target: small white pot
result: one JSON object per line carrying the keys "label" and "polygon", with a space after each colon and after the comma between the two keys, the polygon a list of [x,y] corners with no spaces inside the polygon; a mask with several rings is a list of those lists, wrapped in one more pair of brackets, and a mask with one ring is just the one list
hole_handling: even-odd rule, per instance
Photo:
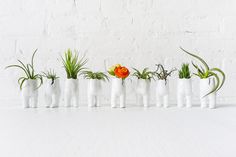
{"label": "small white pot", "polygon": [[60,100],[61,89],[60,88],[60,83],[59,79],[54,80],[54,82],[52,85],[52,81],[51,79],[47,79],[46,82],[45,95],[46,107],[52,107],[54,108],[59,106]]}
{"label": "small white pot", "polygon": [[177,103],[178,107],[184,107],[184,99],[186,102],[186,107],[192,107],[192,83],[191,79],[180,79],[178,80],[177,93]]}
{"label": "small white pot", "polygon": [[88,84],[88,106],[91,107],[96,107],[100,106],[100,99],[102,90],[101,81],[103,80],[93,79],[89,79]]}
{"label": "small white pot", "polygon": [[77,79],[67,79],[65,83],[65,103],[66,107],[71,107],[72,105],[73,107],[72,102],[74,102],[74,106],[77,107],[79,106],[79,80]]}
{"label": "small white pot", "polygon": [[200,79],[200,94],[201,106],[202,108],[206,108],[208,107],[212,109],[216,107],[216,92],[214,92],[208,95],[207,94],[212,91],[213,88],[214,90],[215,84],[215,79],[213,78],[207,78],[205,79]]}
{"label": "small white pot", "polygon": [[150,83],[151,81],[147,79],[146,80],[144,79],[138,79],[137,84],[136,92],[137,96],[137,104],[139,105],[141,104],[141,100],[142,102],[144,106],[144,107],[148,107],[149,106],[150,92]]}
{"label": "small white pot", "polygon": [[120,108],[124,108],[125,107],[126,95],[126,87],[125,80],[124,80],[117,78],[113,78],[112,80],[111,95],[111,106],[112,108],[116,107],[116,101],[118,97],[120,100]]}
{"label": "small white pot", "polygon": [[38,81],[36,80],[27,80],[23,83],[22,92],[22,100],[23,105],[25,108],[29,108],[31,106],[30,103],[31,101],[32,103],[32,107],[36,108],[38,104],[38,88],[37,90],[38,85]]}
{"label": "small white pot", "polygon": [[164,107],[168,107],[169,105],[169,82],[164,80],[159,80],[157,81],[156,90],[156,103],[157,107],[162,107],[160,106],[164,105]]}

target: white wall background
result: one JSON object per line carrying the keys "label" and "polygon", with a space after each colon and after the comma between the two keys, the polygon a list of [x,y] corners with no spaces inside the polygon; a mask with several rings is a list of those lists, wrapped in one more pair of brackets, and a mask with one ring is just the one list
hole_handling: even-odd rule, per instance
{"label": "white wall background", "polygon": [[[0,99],[1,105],[5,105],[10,106],[19,105],[19,87],[17,83],[17,78],[21,74],[17,71],[13,70],[3,70],[6,65],[13,63],[18,59],[25,61],[29,60],[34,49],[39,48],[36,58],[36,65],[39,72],[48,68],[54,68],[61,78],[62,86],[64,85],[65,73],[62,67],[60,56],[68,48],[80,50],[81,53],[86,53],[89,60],[88,67],[94,70],[104,70],[104,60],[108,60],[110,64],[121,63],[129,67],[134,67],[143,68],[148,66],[153,70],[155,63],[166,63],[168,68],[180,66],[182,62],[189,62],[191,58],[180,51],[178,47],[181,46],[202,56],[208,61],[210,65],[220,67],[224,69],[227,75],[227,81],[219,96],[218,101],[223,104],[232,104],[236,102],[236,91],[234,87],[236,84],[236,72],[234,67],[236,66],[236,0],[0,0]],[[85,105],[86,99],[86,81],[81,80],[81,103]],[[177,72],[171,80],[171,102],[175,103],[175,88]],[[129,103],[134,103],[135,97],[132,91],[134,85],[129,85],[128,94],[128,99]],[[109,103],[109,90],[110,84],[105,84],[104,99],[104,103]],[[194,101],[198,104],[198,79],[194,78],[194,83],[195,97]],[[43,94],[43,87],[40,91],[41,98]],[[42,98],[39,104],[43,105]]]}

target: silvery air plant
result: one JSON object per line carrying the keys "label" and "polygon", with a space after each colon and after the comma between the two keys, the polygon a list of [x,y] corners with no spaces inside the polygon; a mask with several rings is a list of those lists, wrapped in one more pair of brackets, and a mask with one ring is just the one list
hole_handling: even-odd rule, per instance
{"label": "silvery air plant", "polygon": [[133,68],[134,71],[132,75],[133,76],[137,78],[136,93],[137,104],[140,105],[141,103],[145,106],[143,107],[147,107],[149,106],[150,92],[150,87],[151,79],[155,78],[154,77],[154,72],[151,71],[147,68],[145,68],[141,71],[135,68]]}
{"label": "silvery air plant", "polygon": [[60,96],[61,92],[59,78],[53,70],[48,70],[50,71],[43,72],[42,76],[46,78],[46,80],[44,84],[46,84],[45,89],[45,95],[46,107],[50,107],[54,108],[59,106],[60,100]]}
{"label": "silvery air plant", "polygon": [[102,72],[85,71],[83,72],[84,78],[89,80],[88,85],[88,91],[87,95],[88,99],[88,106],[91,107],[99,107],[101,105],[101,101],[102,85],[102,81],[109,81],[109,79],[107,75]]}
{"label": "silvery air plant", "polygon": [[120,108],[125,108],[126,104],[126,86],[125,79],[129,76],[130,72],[129,71],[126,67],[122,66],[119,64],[112,66],[108,71],[108,73],[112,76],[113,76],[112,80],[111,95],[111,107],[114,108],[116,107],[116,101],[118,97],[120,101]]}
{"label": "silvery air plant", "polygon": [[186,107],[191,107],[192,105],[192,86],[191,77],[191,73],[189,69],[189,64],[187,63],[183,63],[180,70],[179,71],[179,76],[177,90],[177,106],[180,107],[184,107],[184,100],[186,103]]}
{"label": "silvery air plant", "polygon": [[73,54],[72,51],[69,49],[65,52],[64,57],[65,58],[62,58],[64,68],[66,72],[67,76],[67,78],[65,84],[65,98],[64,96],[65,104],[68,108],[69,107],[73,106],[73,102],[74,102],[74,106],[77,107],[79,106],[79,83],[78,76],[81,75],[83,70],[86,69],[84,66],[87,62],[89,60],[85,59],[85,55],[80,58],[79,57],[77,52],[76,50]]}
{"label": "silvery air plant", "polygon": [[[37,49],[36,49],[33,54],[31,59],[31,63],[25,64],[22,61],[18,60],[18,64],[15,64],[7,66],[6,68],[17,68],[23,71],[24,72],[24,76],[20,77],[18,80],[19,86],[20,84],[20,89],[22,92],[22,102],[24,107],[27,108],[31,107],[31,106],[36,108],[38,103],[38,88],[42,85],[43,81],[42,76],[39,74],[35,73],[34,64],[34,58],[37,51]],[[32,102],[32,106],[31,104]]]}
{"label": "silvery air plant", "polygon": [[[217,68],[210,68],[206,62],[200,57],[192,53],[191,53],[180,47],[184,52],[193,57],[197,59],[202,65],[196,65],[196,64],[192,62],[192,64],[197,71],[194,75],[199,77],[200,79],[200,93],[201,107],[204,108],[208,107],[211,108],[215,108],[216,106],[216,94],[218,90],[220,90],[223,85],[225,81],[225,75],[223,71],[221,69]],[[219,74],[221,75],[222,79],[220,78]]]}
{"label": "silvery air plant", "polygon": [[169,105],[169,84],[168,77],[172,76],[170,75],[177,69],[173,69],[169,71],[164,68],[163,65],[159,64],[158,63],[156,71],[154,73],[158,80],[157,79],[156,92],[156,105],[157,107],[161,107],[163,106],[167,108]]}

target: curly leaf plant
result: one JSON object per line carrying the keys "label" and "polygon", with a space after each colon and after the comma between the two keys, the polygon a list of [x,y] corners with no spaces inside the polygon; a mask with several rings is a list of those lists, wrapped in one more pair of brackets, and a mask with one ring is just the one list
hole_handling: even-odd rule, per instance
{"label": "curly leaf plant", "polygon": [[89,60],[85,59],[85,55],[80,58],[79,59],[78,54],[74,53],[74,55],[70,49],[68,49],[65,53],[64,58],[62,58],[63,64],[64,67],[67,75],[68,80],[69,79],[77,79],[78,73],[79,75],[82,71],[83,70],[87,68],[84,68],[84,66],[87,62]]}
{"label": "curly leaf plant", "polygon": [[88,71],[84,71],[83,74],[85,79],[94,79],[106,81],[109,81],[109,79],[107,75],[102,72],[98,72]]}
{"label": "curly leaf plant", "polygon": [[164,69],[163,65],[159,64],[156,64],[157,68],[155,72],[154,73],[156,77],[160,80],[165,80],[165,83],[167,83],[167,80],[170,75],[171,77],[171,74],[175,71],[177,70],[175,68],[169,71],[165,69]]}
{"label": "curly leaf plant", "polygon": [[154,72],[148,70],[150,69],[146,68],[145,68],[141,71],[137,70],[139,69],[133,68],[133,69],[135,72],[131,75],[137,77],[138,79],[142,79],[151,81],[151,79],[154,79]]}
{"label": "curly leaf plant", "polygon": [[9,68],[18,68],[22,70],[24,72],[25,76],[20,77],[18,80],[19,86],[20,84],[20,88],[22,91],[22,87],[25,81],[28,80],[40,80],[40,83],[38,87],[37,88],[37,89],[42,85],[43,81],[42,76],[39,74],[35,73],[34,64],[34,58],[37,51],[37,49],[36,49],[33,54],[31,59],[31,63],[25,64],[20,60],[18,60],[19,64],[15,64],[7,66],[6,69]]}
{"label": "curly leaf plant", "polygon": [[58,78],[55,72],[55,71],[50,69],[49,71],[43,72],[43,75],[42,76],[46,78],[51,80],[51,85],[53,85],[56,79],[60,78],[59,77]]}
{"label": "curly leaf plant", "polygon": [[[200,57],[194,54],[187,51],[181,47],[179,48],[184,51],[184,52],[200,61],[203,65],[202,67],[200,64],[200,67],[192,62],[192,64],[197,71],[198,72],[193,74],[197,76],[201,79],[205,79],[207,78],[214,77],[216,80],[216,84],[214,88],[209,93],[204,96],[204,97],[210,94],[218,91],[223,85],[225,81],[225,75],[223,71],[221,69],[217,68],[209,68],[208,64]],[[222,81],[220,78],[218,74],[216,73],[220,73],[222,76]]]}
{"label": "curly leaf plant", "polygon": [[191,73],[189,69],[189,64],[187,63],[183,63],[180,70],[179,71],[179,78],[182,79],[190,79],[191,77]]}

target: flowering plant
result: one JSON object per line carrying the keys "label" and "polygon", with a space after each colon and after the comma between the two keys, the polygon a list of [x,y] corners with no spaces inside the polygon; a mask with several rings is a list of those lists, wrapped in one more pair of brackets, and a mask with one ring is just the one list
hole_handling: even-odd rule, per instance
{"label": "flowering plant", "polygon": [[130,73],[128,69],[129,68],[127,68],[124,66],[119,65],[121,64],[117,64],[115,65],[110,68],[109,68],[108,72],[109,74],[118,78],[124,79],[128,77]]}

